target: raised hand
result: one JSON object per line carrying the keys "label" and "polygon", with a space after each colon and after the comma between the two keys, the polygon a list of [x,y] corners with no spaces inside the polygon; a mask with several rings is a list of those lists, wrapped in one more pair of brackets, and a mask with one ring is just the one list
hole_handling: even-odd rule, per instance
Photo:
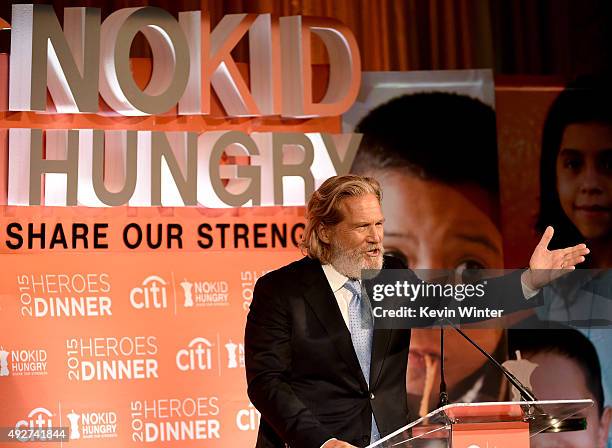
{"label": "raised hand", "polygon": [[584,261],[586,255],[590,252],[585,244],[579,244],[575,246],[567,248],[555,250],[549,250],[548,246],[554,234],[554,229],[550,226],[548,226],[530,258],[529,269],[523,278],[529,288],[536,290],[541,288],[557,278],[574,270],[576,265]]}

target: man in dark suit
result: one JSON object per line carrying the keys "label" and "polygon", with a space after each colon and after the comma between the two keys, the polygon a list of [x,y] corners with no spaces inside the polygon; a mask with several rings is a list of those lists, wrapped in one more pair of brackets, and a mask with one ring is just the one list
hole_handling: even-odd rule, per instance
{"label": "man in dark suit", "polygon": [[[375,330],[367,297],[361,297],[360,278],[362,269],[401,268],[401,263],[383,257],[383,222],[380,185],[372,178],[348,175],[329,179],[314,193],[308,204],[306,226],[301,246],[308,257],[263,276],[256,284],[245,332],[245,356],[249,398],[262,415],[256,447],[339,448],[367,445],[408,423],[405,382],[410,330]],[[549,229],[532,255],[529,270],[505,281],[503,289],[514,291],[518,301],[528,298],[549,281],[550,269],[572,269],[589,252],[584,245],[551,252],[546,248],[553,231]]]}

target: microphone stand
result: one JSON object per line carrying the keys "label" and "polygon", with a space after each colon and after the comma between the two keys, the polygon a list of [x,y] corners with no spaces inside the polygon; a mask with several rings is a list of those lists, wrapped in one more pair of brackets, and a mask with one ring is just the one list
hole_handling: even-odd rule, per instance
{"label": "microphone stand", "polygon": [[447,390],[447,386],[445,381],[444,366],[444,328],[441,324],[440,329],[440,351],[441,355],[440,360],[440,387],[438,408],[442,407],[449,404],[449,402]]}
{"label": "microphone stand", "polygon": [[492,363],[497,367],[508,380],[519,392],[523,401],[538,401],[535,395],[526,387],[506,368],[501,364],[460,329],[450,321],[446,320],[451,327],[487,358]]}
{"label": "microphone stand", "polygon": [[[543,433],[555,433],[584,430],[587,426],[586,417],[574,416],[559,421],[548,414],[538,405],[529,404],[520,406],[524,409],[526,421],[532,424],[537,420],[546,427]],[[449,319],[444,319],[450,326],[490,361],[507,379],[519,392],[522,399],[527,402],[534,402],[538,401],[534,393],[526,387],[508,370],[453,323]],[[440,385],[440,400],[438,406],[439,408],[449,404],[447,389],[444,373],[444,328],[441,324],[440,331],[441,354]],[[449,418],[446,415],[446,419],[450,422]],[[534,411],[540,414],[534,414]]]}
{"label": "microphone stand", "polygon": [[[554,433],[584,430],[587,424],[585,417],[571,417],[559,422],[552,418],[538,405],[529,405],[529,409],[525,411],[529,419],[534,419],[533,409],[541,414],[537,419],[548,421],[548,428],[542,431],[546,433]],[[508,380],[519,392],[523,401],[532,402],[538,401],[534,393],[525,386],[508,370],[453,323],[449,319],[444,319],[448,324],[498,368]],[[442,355],[441,362],[441,373],[440,402],[442,403],[443,398],[447,400],[445,404],[448,404],[448,397],[446,393],[446,385],[444,381],[443,358],[443,327],[441,327],[441,351]]]}

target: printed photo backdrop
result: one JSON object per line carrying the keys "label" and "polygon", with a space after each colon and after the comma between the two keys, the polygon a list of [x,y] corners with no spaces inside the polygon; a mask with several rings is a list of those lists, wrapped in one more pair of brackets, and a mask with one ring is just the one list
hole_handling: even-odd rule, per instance
{"label": "printed photo backdrop", "polygon": [[[354,172],[373,176],[381,182],[383,189],[383,210],[385,214],[385,247],[387,252],[401,259],[412,269],[452,269],[460,272],[465,269],[494,269],[503,267],[503,244],[499,216],[499,199],[495,112],[495,96],[492,71],[488,70],[459,70],[455,71],[399,72],[364,72],[360,95],[353,107],[343,117],[344,132],[362,132],[365,136],[352,168]],[[507,389],[498,372],[490,368],[485,358],[457,333],[446,331],[445,343],[446,378],[450,400],[458,402],[494,401],[504,398]],[[406,382],[409,405],[413,416],[423,416],[437,407],[441,359],[440,332],[433,329],[413,329]],[[500,359],[506,356],[506,335],[502,329],[471,330],[467,334]]]}
{"label": "printed photo backdrop", "polygon": [[[587,75],[568,82],[546,77],[526,78],[504,78],[497,81],[496,90],[501,196],[501,209],[506,267],[513,268],[524,266],[531,250],[540,237],[539,225],[541,197],[544,203],[551,204],[550,194],[566,181],[541,182],[541,164],[544,131],[548,118],[548,127],[558,128],[559,141],[557,151],[561,146],[580,151],[593,148],[598,151],[597,164],[595,181],[587,179],[593,189],[588,195],[598,201],[610,197],[609,185],[610,173],[605,151],[612,143],[609,134],[612,124],[607,111],[608,107],[609,89],[604,81],[596,76]],[[601,371],[601,380],[596,380],[594,365],[581,365],[585,377],[569,377],[560,385],[542,388],[543,396],[558,394],[575,397],[590,394],[584,387],[585,382],[595,384],[601,382],[604,396],[603,415],[589,417],[590,427],[599,429],[603,434],[603,445],[612,446],[612,435],[609,430],[612,401],[612,331],[608,328],[591,328],[582,330],[594,346]],[[589,239],[575,232],[573,223],[568,225],[565,218],[557,219],[544,216],[543,225],[555,225],[558,244],[575,244]],[[587,432],[570,434],[544,435],[543,443],[559,443],[565,437],[570,446],[594,446],[592,439],[581,439]],[[582,122],[587,126],[573,127],[572,141],[566,140],[568,126],[559,126],[564,119],[571,123]],[[609,265],[596,264],[588,259],[588,267],[603,269],[600,279],[609,279]],[[578,163],[587,159],[565,160],[565,166],[577,172],[586,165]],[[562,106],[557,106],[562,119],[550,117],[551,106],[560,99],[564,102]],[[612,303],[612,295],[608,287],[601,296],[602,303]],[[610,247],[595,246],[591,250],[609,253]],[[555,378],[555,369],[551,364],[546,378]],[[523,339],[536,341],[540,337],[536,333]],[[573,351],[581,346],[573,339]],[[595,129],[591,134],[584,133],[585,129]],[[555,155],[552,163],[559,161]],[[611,232],[609,227],[602,232]],[[593,122],[599,123],[589,128]]]}

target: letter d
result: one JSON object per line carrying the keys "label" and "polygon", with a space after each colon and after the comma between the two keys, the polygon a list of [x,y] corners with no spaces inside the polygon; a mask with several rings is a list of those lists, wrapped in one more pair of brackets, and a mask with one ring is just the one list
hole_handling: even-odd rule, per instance
{"label": "letter d", "polygon": [[93,363],[89,361],[82,361],[81,364],[82,367],[81,378],[82,381],[88,381],[92,380],[95,376],[95,368]]}
{"label": "letter d", "polygon": [[155,424],[153,423],[149,422],[145,423],[145,441],[148,442],[154,442],[158,440],[159,434],[159,430]]}
{"label": "letter d", "polygon": [[43,317],[47,315],[48,313],[48,305],[43,298],[38,297],[34,297],[34,311],[35,317]]}

